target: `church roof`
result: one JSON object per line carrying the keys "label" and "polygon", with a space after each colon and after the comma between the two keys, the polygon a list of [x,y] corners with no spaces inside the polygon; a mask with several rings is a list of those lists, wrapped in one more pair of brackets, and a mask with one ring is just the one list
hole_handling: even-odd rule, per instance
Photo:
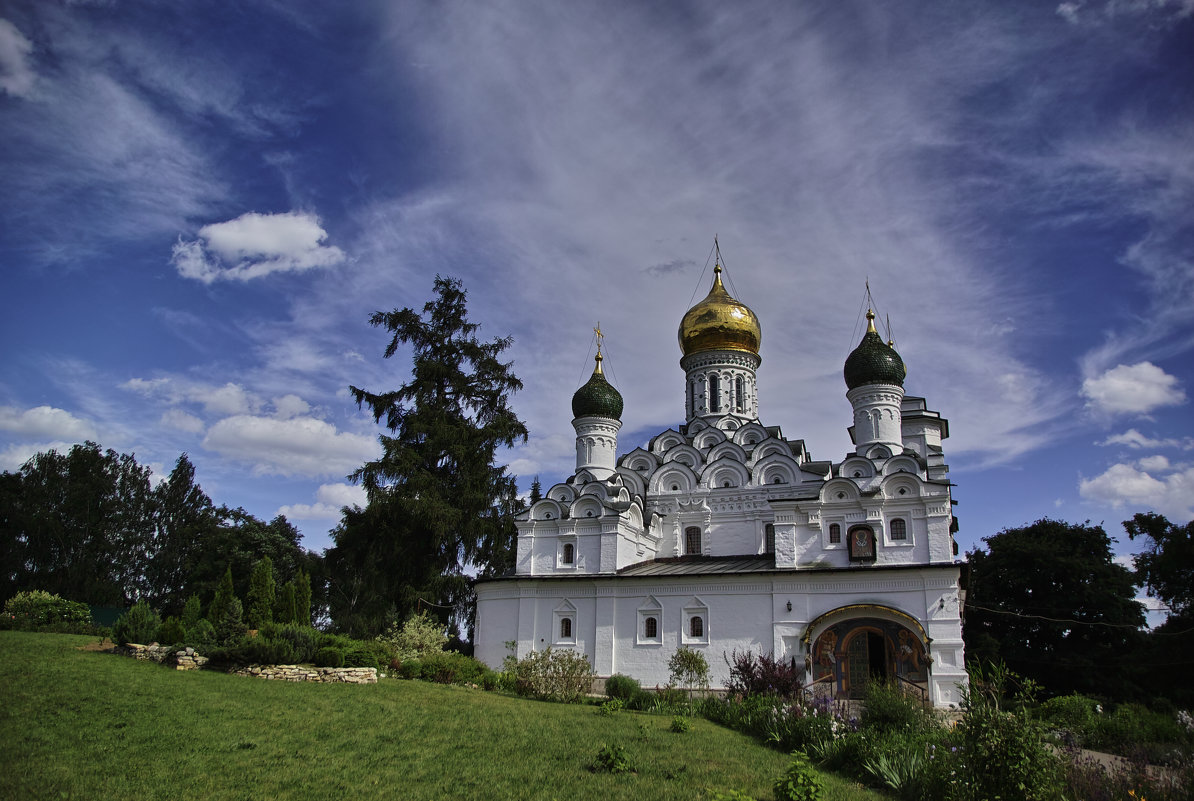
{"label": "church roof", "polygon": [[893,347],[883,342],[875,328],[873,311],[867,310],[868,329],[860,343],[847,358],[844,367],[843,373],[848,389],[870,384],[893,384],[902,387],[906,372],[904,363]]}
{"label": "church roof", "polygon": [[720,264],[715,264],[714,282],[707,296],[686,312],[681,322],[678,333],[679,343],[684,356],[706,351],[719,350],[742,351],[758,355],[761,343],[761,327],[757,317],[751,309],[731,296],[722,284]]}
{"label": "church roof", "polygon": [[623,397],[605,378],[602,369],[602,355],[599,349],[595,357],[595,368],[588,382],[578,389],[571,400],[574,418],[589,417],[601,417],[619,420],[623,410]]}

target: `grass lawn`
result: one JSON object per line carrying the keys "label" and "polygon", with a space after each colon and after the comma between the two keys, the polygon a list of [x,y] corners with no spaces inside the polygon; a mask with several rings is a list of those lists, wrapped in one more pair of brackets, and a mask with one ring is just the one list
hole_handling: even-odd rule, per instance
{"label": "grass lawn", "polygon": [[[603,718],[590,706],[542,703],[468,689],[389,679],[375,685],[320,685],[257,680],[204,671],[181,672],[108,654],[78,650],[96,638],[2,631],[0,635],[0,798],[270,799],[447,798],[508,799],[688,799],[710,797],[713,791],[735,789],[770,800],[772,780],[786,768],[788,758],[739,734],[695,718],[688,733],[670,733],[670,718],[629,712]],[[619,775],[590,772],[589,767],[603,744],[623,744],[638,772]],[[882,795],[827,774],[825,799],[883,799]]]}

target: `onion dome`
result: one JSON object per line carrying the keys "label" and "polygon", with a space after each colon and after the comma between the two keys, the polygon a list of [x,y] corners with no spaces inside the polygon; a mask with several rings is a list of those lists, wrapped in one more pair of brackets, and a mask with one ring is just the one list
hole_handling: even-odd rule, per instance
{"label": "onion dome", "polygon": [[707,296],[687,312],[682,319],[678,333],[679,343],[684,356],[712,350],[742,351],[758,355],[761,343],[761,329],[758,319],[752,310],[732,297],[726,290],[722,282],[720,264],[715,264],[714,283]]}
{"label": "onion dome", "polygon": [[605,378],[602,368],[603,357],[599,349],[594,359],[596,363],[593,373],[588,382],[578,389],[572,399],[572,407],[574,418],[591,417],[599,417],[619,420],[623,409],[623,397]]}
{"label": "onion dome", "polygon": [[843,373],[848,389],[870,384],[892,384],[902,387],[906,372],[904,363],[893,347],[883,342],[874,325],[875,314],[869,309],[867,313],[868,328],[860,343],[850,354],[846,360]]}

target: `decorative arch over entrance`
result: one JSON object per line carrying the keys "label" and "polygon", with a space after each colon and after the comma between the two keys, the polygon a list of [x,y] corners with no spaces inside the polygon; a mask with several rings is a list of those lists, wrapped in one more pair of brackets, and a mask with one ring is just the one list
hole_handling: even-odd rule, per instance
{"label": "decorative arch over entrance", "polygon": [[872,604],[857,604],[838,608],[820,616],[810,623],[802,638],[805,648],[807,666],[812,675],[813,683],[822,687],[822,691],[838,699],[861,697],[870,681],[877,679],[894,679],[926,690],[931,660],[928,655],[929,638],[920,623],[910,615],[890,607]]}

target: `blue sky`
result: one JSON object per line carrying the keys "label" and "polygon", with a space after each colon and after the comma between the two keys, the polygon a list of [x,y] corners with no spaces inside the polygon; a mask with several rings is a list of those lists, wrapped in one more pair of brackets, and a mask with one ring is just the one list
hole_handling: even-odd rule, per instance
{"label": "blue sky", "polygon": [[165,472],[185,450],[212,498],[267,518],[284,512],[320,551],[342,505],[363,497],[344,477],[377,451],[377,427],[349,401],[348,384],[384,391],[406,380],[408,361],[380,358],[387,338],[366,323],[373,310],[423,305],[437,273],[462,278],[483,337],[514,336],[509,355],[526,387],[513,401],[532,438],[507,456],[524,489],[536,473],[548,485],[572,472],[571,395],[591,370],[592,326],[601,321],[611,376],[625,397],[622,453],[683,418],[683,388],[675,330],[686,308],[708,288],[708,252],[717,234],[734,292],[762,321],[761,418],[806,441],[814,458],[840,460],[850,446],[841,364],[858,340],[866,279],[908,365],[907,389],[951,420],[947,446],[964,551],[995,531],[1048,516],[1105,523],[1114,536],[1134,511],[1156,510],[1184,523],[1194,511],[1194,27],[1192,0],[961,3],[319,2],[13,2],[0,11],[0,262],[4,355],[0,363],[0,469],[15,469],[34,452],[91,438]]}

